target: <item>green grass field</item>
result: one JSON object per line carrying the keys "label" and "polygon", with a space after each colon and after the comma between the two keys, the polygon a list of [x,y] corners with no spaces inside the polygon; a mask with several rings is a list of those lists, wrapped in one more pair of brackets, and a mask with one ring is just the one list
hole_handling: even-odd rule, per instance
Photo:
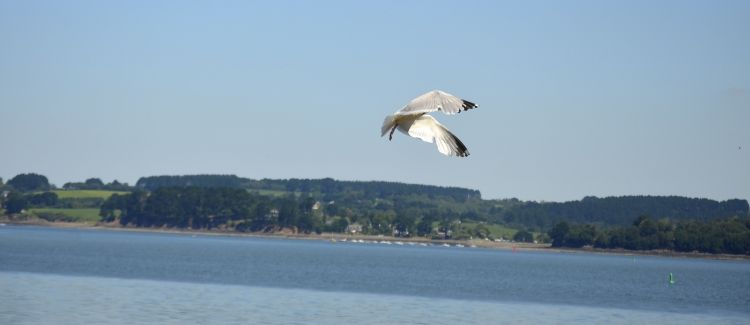
{"label": "green grass field", "polygon": [[81,208],[77,209],[55,208],[35,208],[29,210],[29,213],[39,216],[40,214],[63,215],[70,218],[70,221],[76,222],[95,223],[100,221],[99,210],[98,208]]}
{"label": "green grass field", "polygon": [[53,192],[61,199],[74,198],[72,199],[81,198],[100,198],[105,199],[109,198],[112,194],[126,194],[129,192],[118,191],[96,190],[55,190],[51,192]]}
{"label": "green grass field", "polygon": [[[518,231],[517,229],[508,228],[501,225],[495,224],[484,224],[489,229],[491,236],[495,238],[499,238],[503,237],[509,239],[513,237]],[[462,225],[469,228],[473,228],[478,224],[469,222],[466,222]]]}

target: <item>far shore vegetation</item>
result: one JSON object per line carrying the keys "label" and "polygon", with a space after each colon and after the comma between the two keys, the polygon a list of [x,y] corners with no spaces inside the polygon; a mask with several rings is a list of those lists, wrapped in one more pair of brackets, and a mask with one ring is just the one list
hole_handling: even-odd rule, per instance
{"label": "far shore vegetation", "polygon": [[66,190],[52,190],[51,192],[57,195],[58,199],[70,199],[93,198],[108,199],[111,195],[116,194],[126,194],[130,192],[126,191],[120,191],[98,190]]}
{"label": "far shore vegetation", "polygon": [[4,183],[0,178],[0,210],[10,221],[33,217],[49,221],[182,230],[214,230],[230,232],[271,234],[280,233],[388,236],[427,240],[475,240],[547,243],[554,247],[586,247],[640,251],[658,250],[750,255],[750,215],[747,201],[743,199],[720,201],[672,196],[587,197],[577,201],[559,202],[537,202],[512,199],[483,199],[479,191],[461,188],[382,182],[362,182],[321,179],[254,180],[230,175],[203,175],[142,177],[134,186],[116,181],[105,183],[96,178],[57,187],[49,183],[45,176],[31,173],[18,175]]}

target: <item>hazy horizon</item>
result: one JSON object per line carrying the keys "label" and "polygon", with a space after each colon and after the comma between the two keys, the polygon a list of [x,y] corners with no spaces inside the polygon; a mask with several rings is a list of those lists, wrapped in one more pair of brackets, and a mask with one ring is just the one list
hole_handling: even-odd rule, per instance
{"label": "hazy horizon", "polygon": [[[20,173],[33,172],[47,176],[56,186],[95,177],[134,184],[139,177],[160,175],[229,174],[255,179],[326,178],[360,181],[388,181],[479,189],[484,199],[505,198],[542,201],[578,200],[585,196],[670,195],[716,199],[750,199],[750,47],[750,1],[575,2],[486,2],[430,1],[351,3],[342,1],[304,2],[246,2],[198,3],[174,2],[0,1],[0,108],[0,176],[5,181]],[[431,89],[440,89],[475,102],[481,107],[457,116],[433,115],[465,143],[471,154],[468,158],[445,157],[433,145],[396,133],[392,141],[379,137],[381,121],[413,98]]]}

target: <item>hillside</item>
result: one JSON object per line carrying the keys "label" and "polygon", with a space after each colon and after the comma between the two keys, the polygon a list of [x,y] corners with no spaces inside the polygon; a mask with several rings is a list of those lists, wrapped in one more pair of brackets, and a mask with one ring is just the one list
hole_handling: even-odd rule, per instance
{"label": "hillside", "polygon": [[537,202],[512,199],[496,200],[483,200],[479,191],[472,189],[376,181],[340,181],[329,178],[321,179],[266,179],[256,180],[229,175],[187,175],[183,176],[158,176],[144,177],[138,180],[136,187],[151,191],[163,187],[225,187],[249,190],[261,195],[282,196],[287,193],[300,197],[309,197],[321,202],[334,214],[345,212],[347,217],[352,221],[362,217],[379,213],[387,213],[395,215],[408,215],[416,219],[425,217],[436,220],[466,220],[502,224],[538,231],[547,231],[556,223],[563,220],[575,223],[591,223],[603,226],[617,226],[630,224],[640,216],[649,216],[656,219],[685,220],[705,220],[748,215],[748,201],[739,199],[718,201],[702,198],[691,198],[675,196],[654,196],[586,197],[581,200],[562,202]]}
{"label": "hillside", "polygon": [[[192,202],[181,195],[182,189],[194,188],[239,190],[250,194],[250,198],[242,197],[249,205],[242,209],[255,209],[255,202],[264,202],[268,209],[279,209],[283,205],[292,203],[303,210],[314,206],[319,229],[329,229],[332,222],[362,224],[377,232],[386,232],[398,228],[411,232],[415,232],[421,221],[424,229],[442,224],[444,228],[455,222],[476,225],[498,225],[536,232],[546,232],[561,220],[576,224],[591,224],[601,228],[630,225],[638,217],[647,216],[655,220],[687,220],[706,221],[723,218],[748,216],[748,201],[740,199],[718,201],[702,198],[692,198],[673,196],[653,196],[591,197],[565,202],[539,202],[510,199],[485,200],[477,190],[463,188],[376,181],[340,181],[329,178],[321,179],[265,179],[257,180],[230,175],[185,175],[181,176],[153,176],[140,178],[134,187],[125,187],[138,193],[133,194],[143,200],[150,199],[153,204],[158,201],[164,206],[174,205],[179,198],[182,211],[191,211],[198,217],[206,211],[222,211],[222,206],[230,203],[212,203],[211,209],[194,209],[205,202]],[[120,201],[129,196],[126,192],[91,190],[59,190],[44,194],[38,190],[25,194],[12,192],[3,201],[3,207],[11,211],[27,208],[41,208],[74,209],[108,207],[102,205],[110,195],[117,193]],[[98,179],[92,178],[76,186],[107,186]],[[189,195],[207,195],[213,199],[221,191],[203,192],[190,192]],[[116,210],[123,202],[115,204],[108,199],[110,209]],[[32,174],[42,183],[46,184],[45,176]],[[241,209],[243,218],[255,215]],[[153,218],[159,209],[151,207]],[[175,194],[153,196],[148,193]],[[169,213],[181,213],[173,208]],[[139,216],[146,223],[145,214]],[[225,216],[230,220],[238,216]]]}
{"label": "hillside", "polygon": [[323,199],[329,199],[344,193],[360,195],[366,198],[387,198],[401,195],[422,194],[432,197],[449,197],[457,200],[476,199],[481,199],[481,193],[476,190],[454,187],[446,187],[378,181],[340,181],[329,178],[319,179],[266,179],[256,180],[238,177],[234,175],[186,175],[184,176],[153,176],[140,178],[136,183],[136,187],[152,191],[161,187],[184,187],[188,186],[205,187],[216,187],[239,188],[253,190],[261,190],[282,191],[296,193],[308,193],[319,196]]}
{"label": "hillside", "polygon": [[[448,239],[513,239],[518,241],[551,240],[553,245],[578,247],[591,244],[603,248],[697,250],[701,252],[743,254],[750,252],[750,220],[748,201],[738,199],[721,201],[673,196],[653,196],[591,197],[565,202],[544,202],[522,201],[515,199],[483,200],[479,191],[463,188],[376,181],[339,181],[331,179],[269,179],[255,180],[229,175],[188,175],[184,176],[153,176],[139,179],[135,188],[121,186],[130,191],[93,190],[17,191],[12,186],[0,203],[7,214],[29,214],[49,221],[116,222],[124,226],[205,229],[246,232],[359,233],[363,234]],[[103,182],[90,180],[72,187],[104,187]],[[41,180],[42,175],[30,175]]]}
{"label": "hillside", "polygon": [[648,216],[658,219],[683,220],[697,220],[704,221],[735,216],[746,216],[748,212],[748,204],[746,200],[734,199],[723,201],[718,201],[702,198],[691,198],[675,196],[622,196],[601,198],[593,197],[586,197],[581,200],[564,202],[546,202],[542,203],[514,201],[499,201],[499,208],[495,215],[501,217],[493,221],[525,226],[531,228],[548,229],[558,222],[563,220],[575,223],[591,223],[605,226],[618,225],[628,225],[640,216]]}

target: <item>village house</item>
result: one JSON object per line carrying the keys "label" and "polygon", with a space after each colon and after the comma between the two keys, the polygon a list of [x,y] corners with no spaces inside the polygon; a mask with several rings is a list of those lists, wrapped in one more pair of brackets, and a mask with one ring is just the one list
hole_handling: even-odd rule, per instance
{"label": "village house", "polygon": [[353,234],[361,233],[363,228],[361,224],[357,223],[353,223],[349,225],[348,225],[345,232]]}

